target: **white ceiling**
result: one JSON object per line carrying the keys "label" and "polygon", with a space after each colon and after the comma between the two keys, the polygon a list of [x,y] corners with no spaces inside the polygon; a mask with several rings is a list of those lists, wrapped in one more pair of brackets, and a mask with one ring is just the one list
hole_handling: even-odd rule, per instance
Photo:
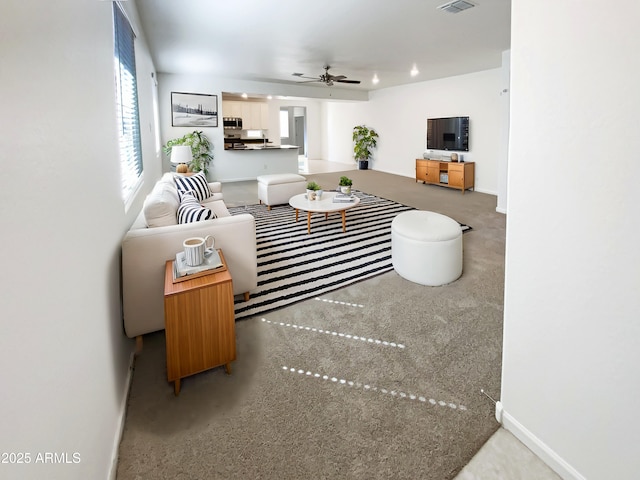
{"label": "white ceiling", "polygon": [[[292,74],[298,72],[314,78],[321,74],[325,65],[332,66],[330,73],[362,81],[360,85],[336,84],[330,87],[320,83],[307,84],[324,88],[339,88],[369,90],[457,75],[500,67],[502,52],[510,48],[510,0],[469,0],[477,6],[455,15],[437,9],[446,0],[139,0],[135,0],[157,71],[162,73],[207,74],[229,78],[280,83],[299,82]],[[415,64],[420,73],[412,78],[410,71]],[[376,86],[371,81],[375,73],[380,80]]]}

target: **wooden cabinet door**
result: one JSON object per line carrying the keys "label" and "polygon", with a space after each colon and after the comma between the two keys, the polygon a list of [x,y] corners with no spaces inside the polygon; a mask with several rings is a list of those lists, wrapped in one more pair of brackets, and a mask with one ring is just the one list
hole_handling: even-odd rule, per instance
{"label": "wooden cabinet door", "polygon": [[450,164],[448,168],[448,176],[449,186],[462,189],[464,188],[464,165],[454,165]]}
{"label": "wooden cabinet door", "polygon": [[416,160],[416,181],[421,181],[426,182],[427,180],[427,164],[428,162],[424,160]]}
{"label": "wooden cabinet door", "polygon": [[427,182],[432,183],[440,183],[440,161],[428,161],[427,164],[427,175],[426,173]]}

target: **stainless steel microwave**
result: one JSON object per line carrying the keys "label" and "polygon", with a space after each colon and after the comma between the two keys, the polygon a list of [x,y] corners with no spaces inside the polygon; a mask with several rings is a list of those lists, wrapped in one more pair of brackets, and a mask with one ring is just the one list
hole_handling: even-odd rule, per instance
{"label": "stainless steel microwave", "polygon": [[242,128],[242,118],[236,117],[223,117],[223,128],[226,129],[241,130]]}

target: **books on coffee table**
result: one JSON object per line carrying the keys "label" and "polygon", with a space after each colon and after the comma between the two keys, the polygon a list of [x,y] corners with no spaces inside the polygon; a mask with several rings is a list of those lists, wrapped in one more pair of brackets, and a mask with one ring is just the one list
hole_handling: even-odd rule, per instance
{"label": "books on coffee table", "polygon": [[335,203],[350,203],[355,201],[355,196],[352,194],[349,195],[345,194],[339,193],[334,196],[333,201]]}
{"label": "books on coffee table", "polygon": [[208,251],[205,255],[205,260],[201,265],[195,266],[189,266],[187,265],[184,251],[178,252],[174,263],[174,283],[178,281],[187,280],[185,277],[192,278],[206,274],[211,270],[217,269],[224,266],[218,251],[214,249],[209,253]]}

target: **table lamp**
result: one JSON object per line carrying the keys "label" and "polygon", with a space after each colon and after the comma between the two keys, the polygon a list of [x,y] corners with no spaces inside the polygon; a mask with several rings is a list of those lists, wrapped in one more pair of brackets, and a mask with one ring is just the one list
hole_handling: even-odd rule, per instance
{"label": "table lamp", "polygon": [[176,173],[188,173],[188,165],[192,160],[192,154],[191,147],[186,145],[181,146],[173,146],[171,150],[171,154],[170,159],[171,163],[176,165]]}

